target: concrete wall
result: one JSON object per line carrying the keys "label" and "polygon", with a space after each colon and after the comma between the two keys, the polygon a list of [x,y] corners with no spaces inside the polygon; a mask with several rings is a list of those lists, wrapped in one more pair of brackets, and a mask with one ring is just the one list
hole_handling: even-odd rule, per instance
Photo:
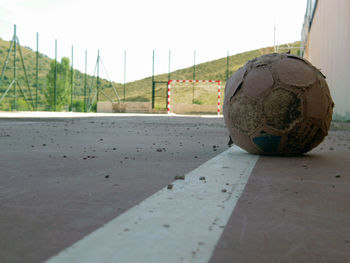
{"label": "concrete wall", "polygon": [[175,103],[171,105],[171,111],[172,113],[181,114],[217,114],[218,106],[216,105],[205,105],[189,104]]}
{"label": "concrete wall", "polygon": [[[132,102],[112,103],[108,101],[97,102],[97,112],[102,113],[167,113],[167,109],[161,110],[156,110],[152,109],[150,102]],[[207,105],[187,104],[175,103],[171,105],[171,112],[178,114],[217,114],[217,105]]]}
{"label": "concrete wall", "polygon": [[[102,113],[113,113],[117,112],[121,113],[125,112],[130,113],[148,113],[155,112],[152,110],[151,103],[149,102],[128,102],[116,103],[112,103],[108,101],[97,102],[97,112]],[[165,109],[164,112],[166,112]]]}
{"label": "concrete wall", "polygon": [[112,103],[108,101],[104,101],[100,102],[100,100],[97,104],[97,112],[102,113],[111,113],[113,112],[112,107]]}
{"label": "concrete wall", "polygon": [[312,21],[307,36],[304,57],[321,70],[324,75],[326,75],[328,84],[335,104],[334,114],[333,118],[340,120],[350,120],[350,0],[318,0]]}

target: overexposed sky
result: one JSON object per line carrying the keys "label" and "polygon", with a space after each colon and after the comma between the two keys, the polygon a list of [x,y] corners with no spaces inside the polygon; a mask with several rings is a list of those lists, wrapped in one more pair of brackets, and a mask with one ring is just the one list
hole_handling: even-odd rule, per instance
{"label": "overexposed sky", "polygon": [[[58,59],[64,56],[71,57],[71,47],[74,46],[74,67],[84,72],[85,49],[88,53],[88,73],[93,74],[98,51],[112,81],[123,82],[124,76],[124,51],[127,51],[126,72],[126,82],[152,75],[152,50],[155,50],[155,74],[164,73],[168,71],[169,50],[171,50],[171,71],[193,65],[194,59],[194,50],[196,50],[196,64],[203,62],[224,57],[229,50],[230,55],[262,47],[273,46],[274,40],[274,23],[276,27],[276,42],[280,44],[300,40],[301,31],[306,5],[306,0],[195,0],[90,0],[0,0],[0,38],[10,40],[13,34],[13,25],[17,24],[17,34],[21,44],[36,50],[36,32],[39,32],[39,51],[54,59],[55,52],[54,45],[56,38],[58,42]],[[107,77],[102,67],[100,73],[101,77]]]}

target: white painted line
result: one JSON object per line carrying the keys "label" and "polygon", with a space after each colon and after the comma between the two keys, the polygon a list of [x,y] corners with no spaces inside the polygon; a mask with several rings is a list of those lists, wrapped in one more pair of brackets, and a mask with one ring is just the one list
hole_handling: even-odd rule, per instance
{"label": "white painted line", "polygon": [[199,167],[186,175],[185,180],[176,180],[173,184],[173,189],[164,188],[139,204],[50,259],[46,263],[79,262],[87,263],[92,262],[130,262],[134,263],[163,262],[171,263],[186,262],[208,262],[234,208],[258,159],[258,155],[251,155],[234,146]]}

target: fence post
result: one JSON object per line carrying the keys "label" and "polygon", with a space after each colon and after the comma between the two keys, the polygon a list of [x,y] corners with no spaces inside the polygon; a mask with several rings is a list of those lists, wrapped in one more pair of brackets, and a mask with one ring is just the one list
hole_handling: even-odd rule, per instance
{"label": "fence post", "polygon": [[36,45],[37,43],[36,54],[36,86],[35,84],[36,88],[36,111],[38,111],[38,69],[39,53],[39,35],[37,31],[36,38],[37,41]]}
{"label": "fence post", "polygon": [[228,80],[229,74],[229,51],[227,51],[227,56],[226,71],[226,82]]}
{"label": "fence post", "polygon": [[100,89],[99,84],[100,84],[99,73],[99,68],[100,56],[100,52],[98,49],[97,65],[97,93],[96,108],[96,113],[97,111],[97,106],[99,99],[99,94],[100,90],[98,89]]}
{"label": "fence post", "polygon": [[123,93],[124,101],[125,103],[126,88],[126,49],[124,52],[124,88]]}
{"label": "fence post", "polygon": [[73,46],[72,44],[71,53],[71,72],[70,76],[71,92],[71,98],[70,107],[70,111],[73,111],[73,77],[74,73],[73,66]]}
{"label": "fence post", "polygon": [[55,39],[55,63],[54,80],[54,111],[56,112],[57,95],[57,39]]}
{"label": "fence post", "polygon": [[84,84],[84,112],[87,112],[86,102],[87,102],[86,94],[87,82],[87,50],[85,50],[85,69]]}
{"label": "fence post", "polygon": [[17,97],[16,84],[17,80],[16,63],[16,57],[17,43],[16,26],[15,24],[14,27],[14,35],[13,39],[14,43],[14,69],[13,73],[14,77],[14,110],[17,110]]}
{"label": "fence post", "polygon": [[152,109],[154,109],[155,99],[155,90],[154,75],[154,60],[155,52],[153,49],[152,68]]}
{"label": "fence post", "polygon": [[[196,52],[194,49],[194,58],[193,73],[193,80],[197,79],[196,78]],[[193,81],[193,97],[192,104],[194,104],[194,90],[195,86],[194,85],[195,81]]]}

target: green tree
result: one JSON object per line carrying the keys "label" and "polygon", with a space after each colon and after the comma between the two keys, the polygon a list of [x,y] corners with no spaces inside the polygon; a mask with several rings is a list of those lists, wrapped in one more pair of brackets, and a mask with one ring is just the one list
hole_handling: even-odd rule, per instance
{"label": "green tree", "polygon": [[[57,63],[56,88],[56,110],[61,111],[64,107],[64,106],[68,104],[69,100],[69,82],[70,74],[69,76],[70,68],[70,60],[66,57],[61,58],[61,63]],[[51,110],[55,110],[55,59],[50,64],[50,70],[47,76],[47,89],[45,93],[45,96]]]}

